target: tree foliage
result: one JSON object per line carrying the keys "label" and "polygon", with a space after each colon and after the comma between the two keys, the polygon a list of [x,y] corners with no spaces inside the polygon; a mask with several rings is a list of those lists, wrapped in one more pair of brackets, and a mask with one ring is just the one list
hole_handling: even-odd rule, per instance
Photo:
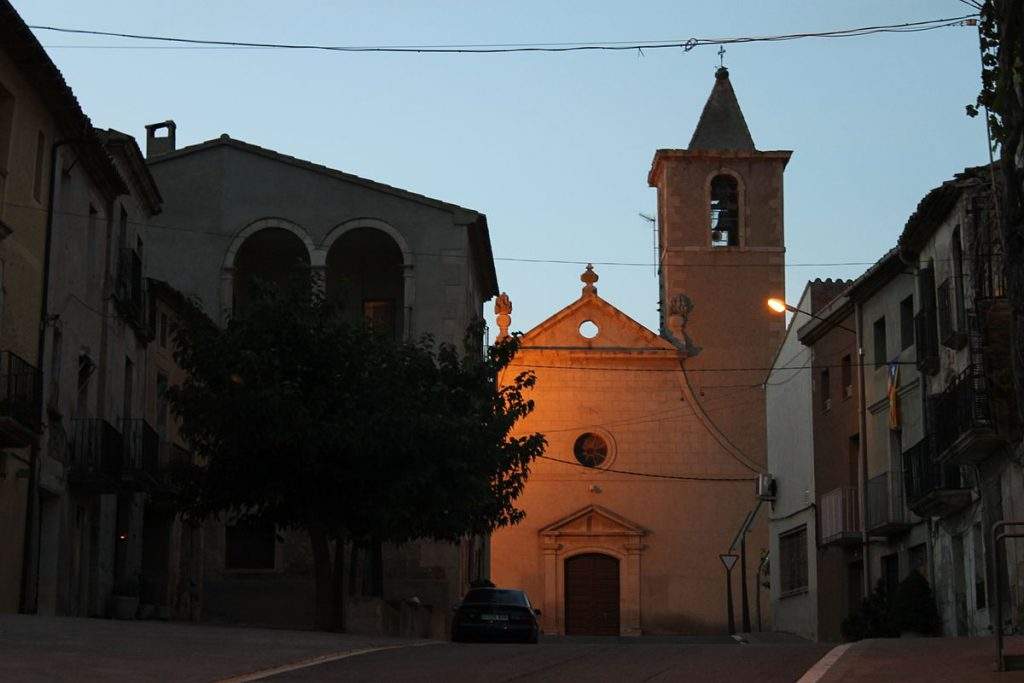
{"label": "tree foliage", "polygon": [[[436,345],[429,336],[412,342],[395,341],[354,320],[305,275],[286,288],[261,286],[243,316],[234,317],[222,328],[212,323],[194,306],[175,333],[175,358],[188,379],[170,392],[171,406],[181,421],[182,433],[200,458],[182,479],[181,507],[191,519],[216,516],[310,532],[317,573],[318,608],[338,601],[344,540],[363,545],[425,538],[453,542],[469,534],[484,534],[523,518],[514,502],[523,489],[532,459],[544,451],[543,435],[512,436],[512,428],[534,408],[527,395],[536,380],[531,372],[518,373],[506,387],[497,385],[498,373],[509,364],[519,344],[515,337],[483,352],[473,341],[482,338],[482,325],[470,328],[464,354],[449,344]],[[320,626],[338,626],[339,614],[331,618],[317,610]],[[336,545],[332,570],[330,543]]]}
{"label": "tree foliage", "polygon": [[1024,4],[1018,0],[970,0],[971,4],[980,10],[979,33],[982,66],[981,75],[981,88],[976,104],[967,106],[967,114],[975,116],[984,109],[994,148],[1000,151],[999,166],[1001,181],[998,185],[998,206],[1000,234],[1007,285],[1007,295],[1013,314],[1013,328],[1010,335],[1013,348],[1013,360],[1018,416],[1024,418],[1024,203],[1024,78]]}

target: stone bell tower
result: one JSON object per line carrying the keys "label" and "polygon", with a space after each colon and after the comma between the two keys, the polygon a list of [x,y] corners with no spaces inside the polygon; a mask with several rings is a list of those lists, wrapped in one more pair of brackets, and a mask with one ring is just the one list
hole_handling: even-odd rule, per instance
{"label": "stone bell tower", "polygon": [[[743,405],[744,419],[760,421],[745,440],[751,456],[764,457],[763,392],[737,393],[736,385],[762,383],[784,333],[784,318],[767,310],[765,303],[769,297],[784,297],[783,173],[791,151],[757,151],[734,91],[726,67],[717,69],[714,84],[687,149],[659,149],[654,157],[647,182],[658,191],[659,264],[661,327],[664,335],[687,349],[691,380],[704,391],[710,405],[723,403],[714,399],[714,385],[730,385],[736,402]],[[728,434],[729,414],[720,425]],[[737,368],[758,369],[736,373]],[[745,433],[747,426],[735,425]]]}

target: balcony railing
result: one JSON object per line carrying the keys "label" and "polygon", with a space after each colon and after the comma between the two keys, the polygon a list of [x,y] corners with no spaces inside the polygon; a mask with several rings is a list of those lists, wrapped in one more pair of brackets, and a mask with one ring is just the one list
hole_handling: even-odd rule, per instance
{"label": "balcony railing", "polygon": [[115,487],[120,479],[123,465],[123,437],[114,426],[105,420],[97,418],[76,418],[71,420],[72,426],[70,442],[68,464],[72,480],[79,483],[107,488]]}
{"label": "balcony railing", "polygon": [[919,370],[927,374],[934,374],[939,368],[938,337],[934,310],[922,309],[914,318],[915,329],[916,365]]}
{"label": "balcony railing", "polygon": [[9,351],[1,351],[0,356],[0,447],[21,447],[30,445],[39,431],[39,400],[42,384],[42,376],[39,370],[17,355]]}
{"label": "balcony railing", "polygon": [[124,442],[124,462],[126,469],[132,473],[143,472],[155,477],[158,473],[159,443],[159,438],[156,431],[143,419],[122,419],[122,431]]}
{"label": "balcony railing", "polygon": [[959,465],[952,463],[940,463],[934,459],[931,446],[931,439],[926,437],[903,453],[904,475],[908,507],[919,516],[944,516],[961,509],[971,502],[971,490],[964,486]]}
{"label": "balcony railing", "polygon": [[859,515],[858,488],[851,486],[843,486],[830,491],[822,496],[819,505],[819,519],[821,539],[822,544],[835,544],[857,543],[862,539]]}
{"label": "balcony railing", "polygon": [[941,461],[949,461],[961,464],[975,464],[985,458],[1006,440],[997,432],[990,405],[987,379],[983,365],[979,363],[971,363],[953,382],[946,391],[930,396],[928,400],[930,428],[934,436],[936,457]]}
{"label": "balcony railing", "polygon": [[900,533],[908,528],[910,519],[905,508],[901,472],[894,470],[879,475],[867,481],[866,496],[866,517],[868,533],[887,536]]}

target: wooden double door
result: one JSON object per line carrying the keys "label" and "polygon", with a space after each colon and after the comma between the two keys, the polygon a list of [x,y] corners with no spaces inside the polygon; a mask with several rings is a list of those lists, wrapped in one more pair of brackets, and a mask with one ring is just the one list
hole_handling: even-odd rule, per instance
{"label": "wooden double door", "polygon": [[619,615],[620,585],[618,559],[608,555],[592,553],[574,556],[566,560],[564,567],[565,589],[565,634],[570,635],[620,635]]}

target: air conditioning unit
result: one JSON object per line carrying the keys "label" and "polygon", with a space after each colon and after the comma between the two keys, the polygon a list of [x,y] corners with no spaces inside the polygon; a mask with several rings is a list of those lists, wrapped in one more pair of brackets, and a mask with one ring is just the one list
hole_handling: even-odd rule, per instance
{"label": "air conditioning unit", "polygon": [[759,474],[757,481],[757,496],[760,500],[769,501],[774,501],[776,497],[776,481],[770,474]]}

